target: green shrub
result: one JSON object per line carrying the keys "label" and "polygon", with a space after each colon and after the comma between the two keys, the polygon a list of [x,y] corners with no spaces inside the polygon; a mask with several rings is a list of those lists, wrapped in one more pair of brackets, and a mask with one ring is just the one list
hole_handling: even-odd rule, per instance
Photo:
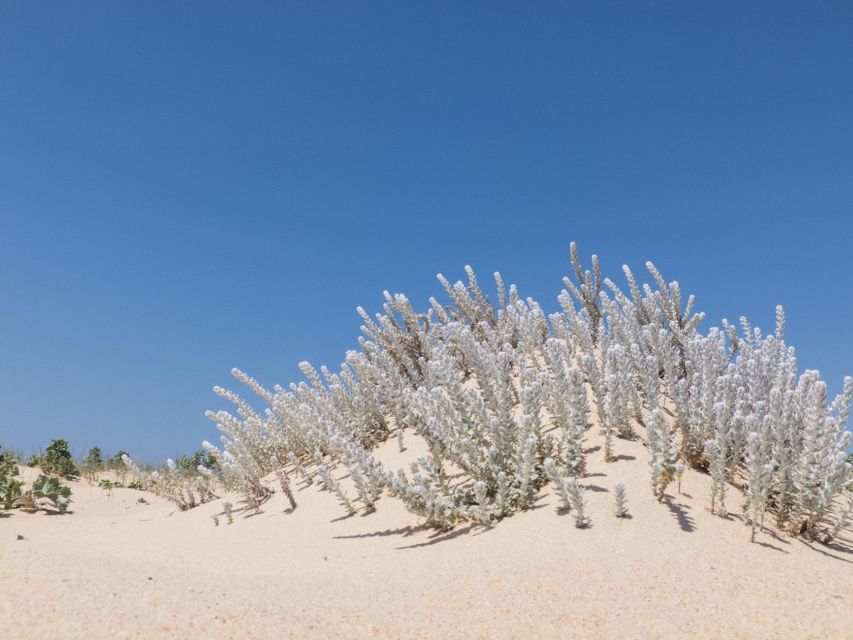
{"label": "green shrub", "polygon": [[44,475],[40,475],[33,484],[32,491],[32,496],[36,499],[45,498],[51,501],[62,514],[66,511],[70,502],[71,489],[67,486],[61,484],[57,478]]}
{"label": "green shrub", "polygon": [[92,470],[101,470],[103,467],[103,462],[100,447],[92,447],[83,462],[83,467]]}
{"label": "green shrub", "polygon": [[40,464],[42,470],[47,473],[62,476],[70,476],[77,475],[78,471],[74,463],[68,447],[68,442],[59,438],[58,440],[53,440],[46,450]]}
{"label": "green shrub", "polygon": [[176,465],[180,470],[195,474],[200,465],[209,469],[214,469],[217,465],[215,458],[211,453],[202,448],[188,456],[179,456],[176,461]]}
{"label": "green shrub", "polygon": [[19,470],[17,462],[12,453],[8,451],[4,452],[0,446],[0,501],[3,509],[11,509],[16,498],[21,495],[21,489],[24,483],[13,478],[19,474]]}
{"label": "green shrub", "polygon": [[115,454],[115,455],[108,459],[105,465],[106,468],[113,471],[123,471],[127,468],[122,459],[122,456],[129,455],[127,451],[121,450]]}
{"label": "green shrub", "polygon": [[91,447],[87,456],[82,462],[81,466],[81,470],[84,476],[88,478],[90,482],[95,480],[98,473],[103,470],[103,462],[100,447]]}
{"label": "green shrub", "polygon": [[16,480],[13,476],[8,476],[4,478],[0,478],[0,502],[2,502],[2,508],[7,509],[12,509],[16,500],[21,494],[21,490],[25,483],[21,480]]}
{"label": "green shrub", "polygon": [[0,446],[0,478],[11,476],[18,475],[19,471],[16,459],[14,457],[8,450],[4,452],[2,446]]}

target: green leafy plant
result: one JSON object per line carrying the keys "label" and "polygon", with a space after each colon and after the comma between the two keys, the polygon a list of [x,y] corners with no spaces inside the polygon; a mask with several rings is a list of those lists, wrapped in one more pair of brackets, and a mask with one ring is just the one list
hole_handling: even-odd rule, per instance
{"label": "green leafy plant", "polygon": [[98,487],[109,490],[119,488],[125,488],[139,490],[143,490],[143,486],[141,482],[137,481],[133,481],[127,484],[125,484],[119,481],[113,481],[106,479],[102,479],[99,483]]}
{"label": "green leafy plant", "polygon": [[12,477],[6,477],[1,479],[0,480],[0,500],[4,509],[12,509],[16,500],[21,494],[21,490],[25,483]]}
{"label": "green leafy plant", "polygon": [[92,447],[89,451],[86,458],[81,462],[81,471],[84,477],[88,479],[90,483],[95,481],[98,475],[103,469],[104,465],[100,448],[98,447]]}
{"label": "green leafy plant", "polygon": [[19,474],[19,470],[17,462],[9,451],[3,452],[0,446],[0,500],[4,509],[12,509],[15,500],[21,493],[21,489],[24,483],[13,478]]}
{"label": "green leafy plant", "polygon": [[214,469],[218,466],[215,458],[212,453],[202,448],[188,456],[179,456],[176,461],[176,465],[179,470],[194,474],[197,473],[198,467],[202,466],[208,469]]}
{"label": "green leafy plant", "polygon": [[41,462],[41,469],[47,473],[63,476],[70,476],[77,475],[78,471],[73,461],[69,448],[68,442],[61,439],[57,439],[52,441],[46,450]]}
{"label": "green leafy plant", "polygon": [[83,466],[88,468],[99,469],[103,468],[103,462],[100,447],[92,447],[89,451],[87,456],[83,462]]}
{"label": "green leafy plant", "polygon": [[9,451],[3,451],[0,445],[0,478],[7,476],[13,476],[18,474],[18,469],[17,462]]}
{"label": "green leafy plant", "polygon": [[70,487],[61,484],[57,478],[44,475],[40,475],[33,484],[32,491],[32,495],[34,499],[47,499],[51,501],[60,513],[64,513],[67,509],[70,502],[71,491]]}

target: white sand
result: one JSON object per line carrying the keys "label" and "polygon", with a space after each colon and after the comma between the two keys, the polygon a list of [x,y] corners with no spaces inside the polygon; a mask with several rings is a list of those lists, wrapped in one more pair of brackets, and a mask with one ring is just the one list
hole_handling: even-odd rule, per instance
{"label": "white sand", "polygon": [[[258,515],[239,514],[233,525],[214,526],[210,515],[222,510],[219,501],[181,513],[167,502],[134,490],[115,490],[109,500],[104,490],[73,481],[73,514],[62,516],[16,512],[0,519],[0,638],[200,638],[363,637],[490,638],[494,637],[737,638],[853,638],[853,548],[849,531],[831,548],[769,533],[760,534],[758,544],[749,544],[749,531],[738,517],[724,519],[707,514],[708,477],[687,471],[681,496],[671,487],[671,501],[660,504],[650,494],[646,449],[639,443],[617,441],[618,461],[606,465],[600,449],[589,455],[588,498],[592,527],[576,530],[571,515],[558,515],[556,498],[547,487],[534,508],[511,517],[490,530],[464,527],[445,535],[418,526],[418,520],[395,499],[384,497],[373,515],[346,517],[332,494],[299,483],[297,511],[285,515],[285,498],[278,491]],[[612,515],[614,480],[627,483],[631,519],[619,520]],[[398,468],[415,452],[397,453],[391,440],[380,450],[384,461]],[[730,508],[738,513],[741,497],[732,490]],[[135,502],[143,495],[151,505]]]}

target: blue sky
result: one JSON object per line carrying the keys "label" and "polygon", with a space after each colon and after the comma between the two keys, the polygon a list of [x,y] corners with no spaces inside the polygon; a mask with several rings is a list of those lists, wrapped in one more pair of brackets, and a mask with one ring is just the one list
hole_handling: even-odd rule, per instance
{"label": "blue sky", "polygon": [[606,272],[619,281],[622,262],[639,272],[647,258],[697,297],[708,327],[744,314],[770,330],[776,303],[786,307],[789,339],[798,349],[802,368],[820,368],[835,393],[844,374],[853,374],[851,247],[853,236],[853,7],[850,3],[425,3],[7,2],[0,5],[0,443],[28,450],[65,436],[79,454],[93,444],[152,460],[188,451],[218,434],[202,411],[223,406],[210,390],[215,383],[234,387],[228,371],[236,365],[270,385],[299,379],[298,361],[337,366],[358,337],[357,304],[378,311],[384,289],[405,293],[419,306],[441,291],[435,273],[458,279],[469,262],[485,281],[494,269],[552,311],[568,264],[568,243],[575,239],[584,255],[597,251]]}

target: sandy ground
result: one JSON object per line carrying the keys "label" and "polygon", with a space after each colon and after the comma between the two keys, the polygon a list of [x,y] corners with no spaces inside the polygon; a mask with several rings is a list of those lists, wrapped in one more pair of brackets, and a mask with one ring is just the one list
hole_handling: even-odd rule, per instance
{"label": "sandy ground", "polygon": [[[279,491],[257,515],[239,514],[233,525],[214,526],[211,515],[222,510],[218,501],[184,513],[152,495],[126,489],[114,490],[112,495],[83,481],[73,482],[73,513],[64,516],[16,512],[0,518],[0,638],[270,638],[274,637],[485,638],[694,638],[853,638],[853,548],[849,531],[830,548],[766,532],[753,545],[740,517],[720,518],[707,513],[708,477],[687,472],[680,495],[673,486],[670,499],[658,504],[649,489],[646,450],[641,443],[617,441],[618,461],[606,464],[600,448],[589,455],[590,474],[585,480],[592,523],[588,529],[575,529],[572,516],[558,514],[556,497],[546,488],[536,506],[489,529],[465,527],[442,535],[425,528],[393,498],[383,497],[374,515],[345,517],[334,496],[300,482],[295,513],[285,513],[285,499]],[[627,483],[631,519],[613,517],[612,483],[618,479]],[[380,451],[386,462],[396,467],[415,454],[416,445],[402,455],[391,440]],[[143,495],[150,504],[136,502]]]}

